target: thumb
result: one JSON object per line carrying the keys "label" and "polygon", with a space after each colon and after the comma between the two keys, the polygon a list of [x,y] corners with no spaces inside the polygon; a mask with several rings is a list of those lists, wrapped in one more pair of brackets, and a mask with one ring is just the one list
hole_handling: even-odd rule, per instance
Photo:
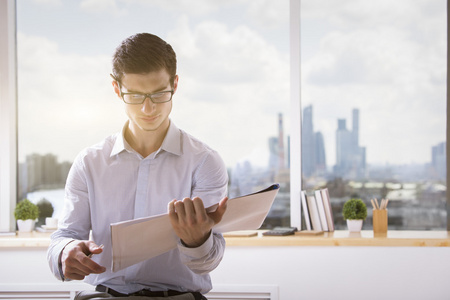
{"label": "thumb", "polygon": [[89,250],[91,254],[100,254],[103,250],[103,245],[98,246],[95,242],[90,241],[89,243],[88,241],[88,246],[87,244]]}
{"label": "thumb", "polygon": [[219,223],[222,219],[222,218],[226,211],[228,199],[228,197],[224,197],[219,203],[218,207],[215,211],[208,214],[208,216],[214,221],[214,225],[215,224]]}

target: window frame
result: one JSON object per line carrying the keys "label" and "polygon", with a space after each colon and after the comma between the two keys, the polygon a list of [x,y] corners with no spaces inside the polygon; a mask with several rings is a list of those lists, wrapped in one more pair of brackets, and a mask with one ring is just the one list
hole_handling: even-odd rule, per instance
{"label": "window frame", "polygon": [[290,221],[292,227],[301,228],[301,189],[302,185],[301,178],[301,90],[300,83],[301,75],[300,36],[300,10],[301,0],[290,0],[289,10],[290,18],[290,31],[289,35],[290,51],[290,113],[290,171]]}
{"label": "window frame", "polygon": [[[450,147],[448,142],[450,137],[450,121],[448,117],[450,114],[450,95],[448,89],[450,85],[449,68],[450,70],[450,41],[449,43],[450,22],[449,18],[450,12],[450,0],[447,0],[447,93],[446,91],[447,99],[447,105],[446,140],[446,182],[448,188],[450,185],[450,178],[449,174],[450,164],[449,157],[450,151]],[[447,187],[446,194],[446,200],[447,220],[447,231],[450,231],[450,194]]]}
{"label": "window frame", "polygon": [[[0,139],[1,143],[0,152],[0,231],[15,231],[15,221],[13,213],[17,200],[17,139],[18,130],[17,117],[17,74],[16,17],[16,0],[0,1],[0,35],[6,37],[0,45]],[[290,130],[291,134],[290,151],[291,155],[290,180],[290,207],[291,225],[300,228],[301,218],[300,198],[301,192],[301,91],[300,80],[301,76],[300,55],[300,14],[301,0],[290,0],[290,91],[291,116]],[[447,230],[450,231],[450,193],[446,193],[447,203]],[[448,90],[450,79],[447,75],[447,117],[450,113],[450,97]],[[447,118],[447,142],[450,137],[449,126],[449,118]],[[450,67],[449,51],[447,51],[447,74]],[[450,0],[447,0],[447,17],[450,11]],[[450,29],[450,22],[447,18],[447,33]],[[447,175],[450,167],[450,162],[447,158]],[[446,150],[448,158],[450,151],[448,142]],[[447,34],[447,50],[450,46],[449,38]],[[450,186],[450,177],[447,176],[447,186]]]}
{"label": "window frame", "polygon": [[16,4],[15,0],[8,0],[4,1],[0,1],[0,36],[5,37],[0,44],[0,139],[1,143],[0,152],[0,232],[15,231],[15,220],[13,213],[17,200],[17,114],[17,67],[16,44]]}

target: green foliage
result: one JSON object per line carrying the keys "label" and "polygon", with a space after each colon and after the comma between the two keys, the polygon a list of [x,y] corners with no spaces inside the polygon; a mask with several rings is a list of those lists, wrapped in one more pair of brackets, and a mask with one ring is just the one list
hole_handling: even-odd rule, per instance
{"label": "green foliage", "polygon": [[359,219],[365,220],[367,216],[367,208],[364,202],[360,199],[358,199],[352,198],[345,203],[343,207],[343,215],[344,219],[355,220],[361,220]]}
{"label": "green foliage", "polygon": [[15,209],[14,214],[16,220],[25,220],[30,219],[35,220],[39,215],[39,210],[38,206],[27,199],[24,199],[18,203]]}
{"label": "green foliage", "polygon": [[45,224],[45,219],[48,217],[52,217],[53,215],[54,209],[52,204],[51,203],[51,202],[44,198],[42,198],[37,204],[37,205],[39,209],[39,216],[37,225],[41,226]]}
{"label": "green foliage", "polygon": [[41,218],[52,217],[54,210],[53,206],[52,206],[51,202],[44,198],[42,198],[37,204],[37,205],[39,209],[39,218]]}

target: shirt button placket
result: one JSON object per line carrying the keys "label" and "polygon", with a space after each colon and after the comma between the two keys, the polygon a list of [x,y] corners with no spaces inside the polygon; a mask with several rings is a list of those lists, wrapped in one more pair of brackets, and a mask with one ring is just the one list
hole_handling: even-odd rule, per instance
{"label": "shirt button placket", "polygon": [[139,165],[138,175],[137,182],[136,196],[135,201],[134,218],[139,218],[148,216],[148,203],[147,196],[149,179],[149,175],[151,163],[151,159],[146,158],[142,160]]}

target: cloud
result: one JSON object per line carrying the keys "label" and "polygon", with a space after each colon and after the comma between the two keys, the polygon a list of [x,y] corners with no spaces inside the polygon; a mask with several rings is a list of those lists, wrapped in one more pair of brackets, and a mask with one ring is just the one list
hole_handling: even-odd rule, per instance
{"label": "cloud", "polygon": [[[180,83],[179,92],[174,101],[174,116],[175,122],[215,148],[223,155],[226,162],[232,165],[241,158],[255,152],[255,148],[268,149],[268,137],[277,135],[277,114],[282,111],[285,115],[285,124],[288,124],[289,98],[289,59],[256,32],[245,26],[239,26],[233,29],[219,22],[207,21],[191,26],[186,16],[177,24],[176,28],[169,33],[168,38],[177,53],[179,64]],[[197,122],[192,120],[202,120]]]}
{"label": "cloud", "polygon": [[120,10],[115,0],[82,0],[80,4],[80,8],[84,11],[90,13],[102,13],[100,14],[106,13],[111,14],[117,16],[125,15],[127,11],[122,8]]}
{"label": "cloud", "polygon": [[290,16],[285,13],[289,11],[289,1],[283,1],[261,0],[254,0],[249,2],[247,13],[248,17],[261,27],[268,28],[279,28],[283,26],[287,22],[286,18]]}
{"label": "cloud", "polygon": [[55,6],[59,6],[62,5],[62,1],[60,0],[32,0],[36,3],[39,4]]}
{"label": "cloud", "polygon": [[26,154],[35,153],[57,153],[61,160],[72,160],[81,149],[97,142],[102,138],[120,129],[121,125],[120,119],[125,120],[121,108],[120,102],[113,94],[109,78],[110,66],[110,57],[101,55],[95,56],[87,56],[61,53],[58,44],[43,37],[32,36],[19,32],[18,37],[19,131],[19,160],[23,161]]}
{"label": "cloud", "polygon": [[403,163],[431,161],[431,147],[445,139],[446,100],[446,33],[445,12],[435,8],[444,1],[427,2],[419,1],[412,3],[384,1],[371,2],[339,1],[339,6],[332,1],[325,7],[322,1],[305,2],[306,7],[302,11],[304,17],[302,26],[304,34],[313,45],[303,45],[308,48],[308,55],[302,60],[302,100],[304,105],[312,103],[315,111],[315,128],[322,131],[326,137],[327,161],[334,163],[335,157],[334,133],[337,127],[337,118],[346,118],[348,126],[351,125],[351,108],[360,108],[360,144],[367,147],[368,163],[380,162]]}
{"label": "cloud", "polygon": [[[205,0],[199,0],[195,1],[195,5],[193,5],[192,1],[186,0],[154,0],[150,1],[146,0],[121,0],[124,4],[126,3],[130,5],[137,5],[143,7],[158,7],[166,11],[181,12],[192,16],[205,15],[213,13],[218,11],[219,7],[215,1]],[[230,0],[221,4],[227,6],[231,4],[236,1]]]}
{"label": "cloud", "polygon": [[[289,59],[256,32],[245,26],[231,28],[218,22],[210,21],[201,22],[191,26],[186,16],[170,32],[167,39],[173,46],[178,55],[180,80],[179,90],[174,97],[173,121],[181,128],[199,138],[220,152],[228,166],[232,166],[243,157],[266,150],[268,146],[268,138],[277,134],[277,112],[285,113],[285,129],[288,133],[289,116]],[[32,152],[43,153],[59,153],[60,159],[72,160],[81,149],[97,142],[108,135],[120,130],[125,120],[122,105],[112,92],[109,76],[111,58],[107,55],[84,55],[62,52],[57,43],[46,38],[19,33],[19,80],[20,88],[19,102],[21,115],[20,130],[20,157]]]}

